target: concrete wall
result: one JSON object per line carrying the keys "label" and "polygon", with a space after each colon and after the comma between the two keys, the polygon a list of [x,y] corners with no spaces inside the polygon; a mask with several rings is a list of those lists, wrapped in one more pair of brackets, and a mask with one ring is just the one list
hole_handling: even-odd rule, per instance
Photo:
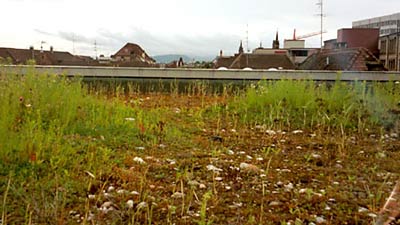
{"label": "concrete wall", "polygon": [[271,80],[288,79],[306,79],[326,81],[334,81],[338,79],[345,81],[352,81],[356,80],[363,81],[388,81],[393,80],[400,81],[400,73],[390,72],[353,72],[345,71],[341,72],[323,71],[307,71],[285,70],[272,71],[262,70],[254,70],[248,71],[240,70],[186,69],[170,69],[148,68],[131,68],[109,67],[87,67],[65,66],[35,66],[35,68],[27,66],[0,66],[0,73],[15,74],[20,74],[24,75],[33,70],[41,74],[58,74],[68,76],[80,76],[88,78],[135,79],[180,79],[203,80],[258,80],[267,79]]}

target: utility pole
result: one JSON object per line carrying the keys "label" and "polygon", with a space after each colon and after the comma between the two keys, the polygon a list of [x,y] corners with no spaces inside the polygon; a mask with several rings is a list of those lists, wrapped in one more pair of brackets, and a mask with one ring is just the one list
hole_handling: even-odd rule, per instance
{"label": "utility pole", "polygon": [[324,11],[324,4],[323,0],[318,0],[320,1],[316,4],[320,7],[320,13],[316,15],[320,16],[320,30],[321,34],[320,39],[320,44],[322,50],[323,44],[323,30],[324,28],[323,23],[324,23],[323,19],[325,16],[323,9]]}
{"label": "utility pole", "polygon": [[247,22],[246,36],[246,48],[247,52],[250,52],[249,47],[249,26]]}
{"label": "utility pole", "polygon": [[396,71],[400,71],[400,70],[399,66],[400,67],[399,63],[400,65],[399,58],[399,40],[400,24],[400,20],[397,20],[397,24],[396,37],[396,58],[395,56],[396,60],[396,64],[395,62],[396,67]]}
{"label": "utility pole", "polygon": [[73,51],[73,55],[75,55],[75,35],[73,32],[72,37],[72,43]]}
{"label": "utility pole", "polygon": [[95,57],[96,61],[98,59],[97,50],[97,41],[95,39],[94,45]]}
{"label": "utility pole", "polygon": [[41,41],[41,51],[39,52],[43,53],[43,44],[47,44],[46,43],[45,41]]}

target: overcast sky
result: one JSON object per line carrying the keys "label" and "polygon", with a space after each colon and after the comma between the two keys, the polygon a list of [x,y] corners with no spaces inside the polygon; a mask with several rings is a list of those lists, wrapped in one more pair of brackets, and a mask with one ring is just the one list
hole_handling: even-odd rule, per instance
{"label": "overcast sky", "polygon": [[[95,41],[97,44],[97,54],[112,55],[127,42],[132,42],[141,45],[150,55],[169,54],[182,54],[204,56],[216,56],[221,48],[225,54],[232,54],[237,51],[240,40],[243,40],[246,48],[246,36],[249,40],[249,49],[254,49],[262,43],[264,47],[270,47],[278,29],[280,41],[293,37],[293,28],[297,28],[297,35],[312,33],[320,30],[319,7],[315,4],[320,0],[139,0],[114,0],[110,1],[100,0],[0,0],[2,11],[2,18],[0,36],[0,47],[28,48],[33,45],[36,49],[40,48],[42,41],[47,42],[42,46],[47,50],[51,45],[56,50],[70,51],[71,53],[95,56]],[[328,33],[324,34],[324,40],[334,38],[339,28],[351,27],[352,21],[400,12],[400,4],[398,0],[324,0],[325,28]],[[307,47],[320,47],[319,37],[305,39]]]}

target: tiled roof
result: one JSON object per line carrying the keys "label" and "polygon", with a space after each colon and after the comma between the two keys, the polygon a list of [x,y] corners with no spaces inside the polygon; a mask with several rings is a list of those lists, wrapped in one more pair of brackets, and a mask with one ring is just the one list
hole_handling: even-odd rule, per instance
{"label": "tiled roof", "polygon": [[233,56],[229,57],[221,57],[217,58],[215,65],[216,68],[224,67],[229,68],[235,59],[235,57]]}
{"label": "tiled roof", "polygon": [[277,68],[281,67],[284,69],[295,69],[295,66],[287,56],[288,55],[278,55],[280,54],[275,55],[251,54],[244,53],[229,57],[219,57],[216,61],[215,66],[216,68],[223,67],[234,69],[242,69],[248,67],[254,69],[264,69]]}
{"label": "tiled roof", "polygon": [[120,49],[117,53],[112,56],[114,58],[116,58],[116,56],[125,57],[130,57],[134,56],[136,61],[144,61],[148,63],[155,63],[155,60],[148,55],[139,45],[132,43],[127,43],[125,46]]}
{"label": "tiled roof", "polygon": [[345,71],[367,71],[376,70],[380,71],[385,70],[383,65],[370,51],[365,48],[348,48],[344,49],[324,49],[314,54],[309,57],[300,65],[300,69],[305,70],[322,70]]}
{"label": "tiled roof", "polygon": [[45,51],[25,49],[5,48],[0,48],[0,57],[5,58],[10,57],[14,64],[25,64],[28,60],[35,59],[37,65],[88,65],[93,64],[94,60],[88,60],[91,58],[83,58],[79,56],[74,56],[68,52],[54,51]]}

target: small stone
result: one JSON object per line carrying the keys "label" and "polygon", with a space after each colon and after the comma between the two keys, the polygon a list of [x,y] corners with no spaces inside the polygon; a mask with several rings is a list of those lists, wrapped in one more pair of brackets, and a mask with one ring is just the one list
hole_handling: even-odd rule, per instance
{"label": "small stone", "polygon": [[322,217],[316,217],[315,219],[317,224],[327,223],[326,222],[326,220]]}
{"label": "small stone", "polygon": [[88,195],[88,199],[93,199],[91,200],[95,199],[96,196],[94,195],[90,195],[92,194]]}
{"label": "small stone", "polygon": [[272,136],[272,135],[276,135],[276,132],[272,130],[266,130],[265,133]]}
{"label": "small stone", "polygon": [[291,133],[296,134],[301,134],[304,132],[301,130],[295,130]]}
{"label": "small stone", "polygon": [[296,148],[297,150],[301,150],[303,148],[301,146],[297,146]]}
{"label": "small stone", "polygon": [[145,147],[135,147],[136,150],[141,151],[145,150]]}
{"label": "small stone", "polygon": [[145,202],[142,202],[138,204],[136,208],[139,209],[141,209],[146,207],[149,205]]}
{"label": "small stone", "polygon": [[218,172],[222,172],[223,170],[217,167],[214,167],[216,166],[209,164],[211,165],[207,165],[207,167],[206,167],[208,171]]}
{"label": "small stone", "polygon": [[368,212],[369,210],[368,209],[363,207],[359,207],[358,212],[361,213]]}
{"label": "small stone", "polygon": [[176,163],[176,161],[172,159],[166,159],[167,162],[171,165],[177,164]]}
{"label": "small stone", "polygon": [[378,216],[376,214],[372,213],[368,213],[367,215],[372,218],[376,218]]}
{"label": "small stone", "polygon": [[191,186],[199,186],[200,184],[200,183],[194,180],[192,180],[187,183]]}
{"label": "small stone", "polygon": [[132,200],[128,200],[127,203],[126,203],[129,209],[133,208],[134,204],[134,201]]}
{"label": "small stone", "polygon": [[246,157],[248,160],[252,160],[254,158],[251,156],[247,155]]}
{"label": "small stone", "polygon": [[101,207],[103,208],[107,208],[111,207],[112,203],[113,202],[108,201],[106,202],[104,202]]}
{"label": "small stone", "polygon": [[200,184],[199,187],[201,189],[205,189],[206,187],[206,185],[204,184]]}
{"label": "small stone", "polygon": [[180,192],[176,192],[170,196],[173,198],[177,198],[175,199],[179,198],[183,198],[184,196],[184,194]]}
{"label": "small stone", "polygon": [[227,190],[231,190],[232,188],[229,186],[225,186],[226,191]]}
{"label": "small stone", "polygon": [[278,201],[273,201],[269,203],[269,206],[274,207],[274,206],[278,206],[282,205],[282,203]]}
{"label": "small stone", "polygon": [[140,195],[140,193],[136,191],[129,192],[133,195]]}
{"label": "small stone", "polygon": [[230,155],[234,155],[236,153],[232,150],[228,150],[227,154]]}
{"label": "small stone", "polygon": [[290,192],[294,187],[292,183],[288,183],[290,184],[284,185],[284,188],[286,192]]}
{"label": "small stone", "polygon": [[311,155],[314,159],[318,159],[322,158],[321,155],[314,153]]}
{"label": "small stone", "polygon": [[213,180],[218,181],[222,181],[224,179],[221,177],[215,177],[215,179]]}
{"label": "small stone", "polygon": [[127,193],[128,191],[121,189],[122,190],[117,190],[117,193],[122,195],[123,194]]}
{"label": "small stone", "polygon": [[146,163],[142,158],[138,157],[134,157],[133,161],[139,164],[146,164]]}
{"label": "small stone", "polygon": [[260,171],[260,169],[256,166],[251,164],[245,163],[244,162],[239,165],[241,166],[239,166],[242,171],[247,172],[252,172],[256,173]]}
{"label": "small stone", "polygon": [[300,194],[305,193],[306,193],[308,189],[304,188],[300,189],[299,192]]}
{"label": "small stone", "polygon": [[112,192],[116,189],[112,186],[109,186],[107,190],[107,192]]}

